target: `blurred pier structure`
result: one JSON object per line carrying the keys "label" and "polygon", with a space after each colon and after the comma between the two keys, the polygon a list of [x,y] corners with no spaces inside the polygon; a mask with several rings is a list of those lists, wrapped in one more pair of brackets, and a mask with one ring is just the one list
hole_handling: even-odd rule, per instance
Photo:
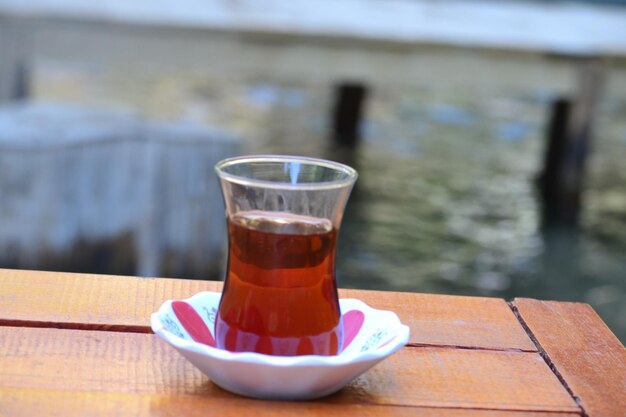
{"label": "blurred pier structure", "polygon": [[[424,60],[436,61],[446,48],[466,55],[505,57],[491,71],[508,71],[532,89],[550,77],[534,71],[528,62],[539,57],[561,62],[567,76],[557,88],[576,110],[577,124],[591,127],[594,113],[588,95],[598,96],[597,90],[581,95],[577,76],[591,60],[599,72],[613,60],[626,61],[626,7],[580,3],[474,1],[378,0],[302,0],[296,4],[279,0],[240,2],[217,0],[198,0],[129,2],[120,0],[95,3],[83,0],[0,0],[0,101],[23,96],[28,90],[28,68],[39,59],[91,62],[101,66],[127,65],[178,69],[225,76],[236,73],[281,75],[286,79],[299,78],[315,79],[337,86],[334,120],[329,125],[339,143],[355,144],[358,136],[359,118],[366,104],[361,90],[346,90],[346,85],[376,88],[377,83],[390,82],[410,84],[422,78],[421,67]],[[496,78],[465,66],[456,70],[455,78],[477,83],[497,83]],[[577,141],[590,142],[591,132],[589,128]],[[544,160],[567,159],[572,150],[566,146],[563,156]],[[558,170],[546,166],[543,171],[549,174]],[[597,82],[582,80],[593,88]],[[442,70],[442,83],[449,70]],[[582,177],[582,169],[573,176]],[[306,52],[298,47],[308,45]]]}
{"label": "blurred pier structure", "polygon": [[86,271],[148,276],[214,277],[223,266],[216,263],[223,257],[225,229],[224,210],[213,168],[216,162],[239,152],[239,141],[228,133],[194,125],[148,121],[127,112],[42,103],[0,106],[0,263],[5,267]]}
{"label": "blurred pier structure", "polygon": [[[133,68],[137,74],[143,70],[184,71],[218,78],[239,74],[263,80],[266,75],[288,79],[305,79],[329,85],[355,85],[374,91],[379,83],[418,85],[426,78],[434,85],[454,88],[455,84],[480,85],[487,90],[497,90],[500,73],[506,73],[521,89],[558,91],[554,98],[566,101],[576,115],[566,121],[568,132],[576,131],[576,139],[545,161],[568,160],[568,174],[554,166],[544,166],[543,173],[554,173],[556,187],[570,186],[569,178],[576,178],[574,194],[580,197],[585,156],[591,146],[591,127],[599,89],[582,88],[577,73],[592,74],[583,84],[596,88],[596,74],[614,62],[626,62],[626,9],[614,6],[559,2],[552,3],[483,1],[369,0],[302,0],[294,3],[279,0],[238,2],[220,0],[140,1],[110,0],[102,3],[83,0],[0,0],[0,101],[8,102],[28,96],[30,75],[40,62],[91,63],[94,68]],[[124,146],[140,146],[145,164],[149,164],[151,154],[185,152],[200,159],[202,154],[160,139],[151,145],[131,135]],[[338,134],[347,125],[346,143],[357,143],[359,121],[354,119],[368,107],[362,96],[346,113],[351,120],[332,121]],[[166,273],[153,258],[141,255],[139,274]],[[12,173],[31,164],[4,149],[0,157],[12,166]],[[121,243],[141,252],[162,254],[168,243],[155,252],[145,251],[150,239],[133,237],[132,244]],[[16,232],[4,220],[2,233],[17,242]],[[145,223],[158,220],[137,210],[133,215]],[[533,62],[550,59],[552,69],[537,69]],[[6,244],[2,253],[15,254],[20,244]],[[154,208],[151,204],[137,200],[135,207]],[[9,147],[16,152],[26,144],[16,142]],[[485,66],[484,58],[495,57],[493,65]],[[53,239],[67,246],[65,235]],[[585,153],[572,158],[567,156],[582,149]],[[584,71],[591,61],[595,71]],[[215,221],[224,222],[220,212]],[[2,198],[0,209],[8,207]],[[342,109],[341,95],[336,108]],[[206,209],[201,216],[213,215]],[[424,73],[438,67],[436,73]],[[155,195],[167,191],[155,189]],[[223,230],[216,229],[224,239]]]}
{"label": "blurred pier structure", "polygon": [[[581,57],[594,57],[603,60],[626,58],[626,11],[623,7],[578,3],[474,1],[380,0],[304,0],[294,3],[279,0],[238,2],[221,0],[139,1],[112,0],[96,3],[84,0],[0,0],[0,46],[3,55],[0,83],[0,99],[11,99],[19,68],[26,68],[38,59],[77,60],[112,65],[125,64],[194,69],[212,73],[248,72],[255,74],[269,73],[332,81],[355,81],[373,85],[387,81],[399,81],[409,84],[420,77],[421,61],[432,58],[432,49],[450,48],[465,50],[474,55],[522,56],[522,60],[511,60],[511,70],[530,83],[537,82],[538,74],[528,73],[522,62],[534,56],[550,56],[577,67]],[[470,79],[481,79],[471,68],[456,68]],[[310,46],[305,52],[300,49],[303,44]],[[302,59],[303,53],[313,58]]]}

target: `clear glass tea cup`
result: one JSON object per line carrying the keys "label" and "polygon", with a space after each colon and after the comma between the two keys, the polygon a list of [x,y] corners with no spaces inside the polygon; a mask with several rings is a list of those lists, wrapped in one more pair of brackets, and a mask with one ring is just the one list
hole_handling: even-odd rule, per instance
{"label": "clear glass tea cup", "polygon": [[338,234],[346,204],[358,173],[347,165],[320,159],[290,156],[263,155],[231,158],[217,163],[216,169],[225,202],[229,242],[229,255],[225,283],[216,321],[215,334],[218,347],[235,352],[254,352],[283,356],[306,355],[335,355],[342,351],[343,326],[339,309],[335,271],[335,257]]}

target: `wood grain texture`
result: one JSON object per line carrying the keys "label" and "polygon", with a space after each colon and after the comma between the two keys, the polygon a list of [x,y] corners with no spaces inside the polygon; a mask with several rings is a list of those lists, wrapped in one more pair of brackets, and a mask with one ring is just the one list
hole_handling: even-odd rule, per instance
{"label": "wood grain texture", "polygon": [[[153,335],[134,333],[17,327],[0,327],[0,388],[161,395],[201,395],[224,400],[237,397],[217,387],[173,349]],[[323,401],[341,406],[363,404],[414,407],[434,407],[566,412],[577,413],[579,409],[538,353],[425,347],[406,347],[351,383],[347,388]]]}
{"label": "wood grain texture", "polygon": [[549,359],[589,416],[623,417],[626,412],[626,349],[619,341],[589,305],[580,303],[567,303],[519,298],[513,301],[519,315],[528,327]]}
{"label": "wood grain texture", "polygon": [[143,278],[87,274],[0,269],[0,324],[111,330],[150,332],[149,317],[165,300],[186,298],[200,291],[221,291],[222,282],[209,281]]}
{"label": "wood grain texture", "polygon": [[344,298],[353,297],[362,299],[375,308],[395,311],[402,321],[411,328],[410,344],[417,345],[450,346],[480,348],[501,350],[514,349],[526,351],[537,351],[535,347],[505,301],[498,298],[473,297],[394,292],[365,292],[361,290],[340,290],[340,296]]}
{"label": "wood grain texture", "polygon": [[[165,300],[186,298],[200,291],[221,291],[222,282],[169,279],[154,279],[98,275],[10,270],[0,269],[0,324],[36,327],[55,327],[150,332],[149,317]],[[357,290],[340,290],[340,297],[361,299],[375,308],[395,311],[411,329],[411,344],[417,345],[473,347],[486,349],[536,351],[535,347],[503,299]]]}
{"label": "wood grain texture", "polygon": [[[122,416],[153,417],[205,417],[209,415],[216,415],[215,410],[219,410],[220,417],[237,417],[251,415],[262,417],[285,416],[320,417],[334,416],[351,417],[377,417],[390,416],[407,417],[411,416],[424,417],[573,417],[578,414],[564,413],[520,412],[509,411],[418,407],[382,406],[372,406],[361,404],[334,404],[321,401],[309,402],[290,402],[264,401],[241,398],[218,398],[207,395],[130,394],[124,393],[80,392],[49,390],[0,388],[0,415],[16,417],[76,417],[80,416],[101,417]],[[41,404],[46,404],[44,409]]]}

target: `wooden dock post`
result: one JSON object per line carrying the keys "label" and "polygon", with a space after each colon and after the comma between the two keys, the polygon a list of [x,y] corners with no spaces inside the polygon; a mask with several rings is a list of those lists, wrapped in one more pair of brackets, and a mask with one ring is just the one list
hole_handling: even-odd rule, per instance
{"label": "wooden dock post", "polygon": [[17,19],[6,18],[0,15],[0,103],[10,101],[26,98],[29,94],[29,80],[28,55],[27,50],[30,44],[30,36],[29,25]]}
{"label": "wooden dock post", "polygon": [[338,85],[335,91],[335,103],[332,115],[332,133],[334,142],[341,147],[352,148],[358,144],[360,137],[360,125],[363,112],[363,107],[367,94],[367,88],[364,84],[353,82],[346,82]]}
{"label": "wooden dock post", "polygon": [[561,228],[577,228],[578,226],[585,175],[585,169],[591,146],[593,120],[602,83],[603,66],[599,59],[587,58],[581,63],[578,93],[575,98],[560,97],[553,103],[551,119],[547,131],[547,143],[542,174],[539,179],[539,185],[542,204],[542,229]]}

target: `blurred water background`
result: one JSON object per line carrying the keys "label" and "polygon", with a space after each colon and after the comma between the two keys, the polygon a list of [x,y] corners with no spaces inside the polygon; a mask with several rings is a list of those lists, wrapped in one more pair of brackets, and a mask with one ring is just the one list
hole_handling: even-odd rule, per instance
{"label": "blurred water background", "polygon": [[[395,66],[393,56],[379,59],[385,46],[342,46],[323,55],[316,45],[289,45],[300,64],[313,69],[300,75],[261,71],[229,72],[187,68],[184,62],[162,68],[128,60],[99,62],[41,58],[31,67],[30,99],[83,105],[134,109],[156,120],[197,122],[228,129],[245,140],[242,153],[286,153],[337,159],[354,166],[361,174],[344,217],[337,266],[340,287],[457,294],[581,301],[590,303],[622,341],[626,341],[626,144],[626,62],[617,60],[610,64],[594,130],[593,148],[585,190],[583,216],[580,232],[568,231],[543,235],[540,229],[540,212],[535,183],[541,167],[551,100],[576,84],[576,74],[566,60],[538,55],[522,56],[503,53],[475,53],[461,49],[429,47],[422,50],[408,82]],[[332,65],[334,53],[351,53],[378,76],[361,80],[370,88],[360,142],[353,150],[338,150],[330,138],[329,129],[334,83],[323,77],[311,76],[317,66]],[[254,57],[271,56],[278,44],[270,42],[267,46],[256,44]]]}
{"label": "blurred water background", "polygon": [[[328,135],[329,111],[333,97],[332,85],[303,79],[284,80],[267,74],[252,78],[223,78],[181,72],[151,73],[124,68],[98,68],[41,61],[36,70],[34,96],[41,99],[96,105],[130,105],[153,117],[170,120],[192,120],[230,128],[246,139],[245,153],[286,153],[340,159],[355,166],[361,174],[344,219],[337,265],[339,284],[343,287],[513,297],[531,297],[589,302],[624,341],[626,337],[626,176],[623,162],[626,157],[626,67],[612,68],[599,113],[584,202],[583,226],[579,235],[541,236],[535,181],[542,161],[549,104],[567,72],[551,61],[536,61],[536,69],[556,87],[527,90],[512,73],[501,72],[487,85],[482,77],[457,76],[464,58],[453,55],[434,66],[421,68],[423,79],[420,85],[389,82],[373,85],[367,106],[362,142],[352,151],[337,151]],[[481,65],[490,78],[495,58],[469,59],[480,75]]]}

